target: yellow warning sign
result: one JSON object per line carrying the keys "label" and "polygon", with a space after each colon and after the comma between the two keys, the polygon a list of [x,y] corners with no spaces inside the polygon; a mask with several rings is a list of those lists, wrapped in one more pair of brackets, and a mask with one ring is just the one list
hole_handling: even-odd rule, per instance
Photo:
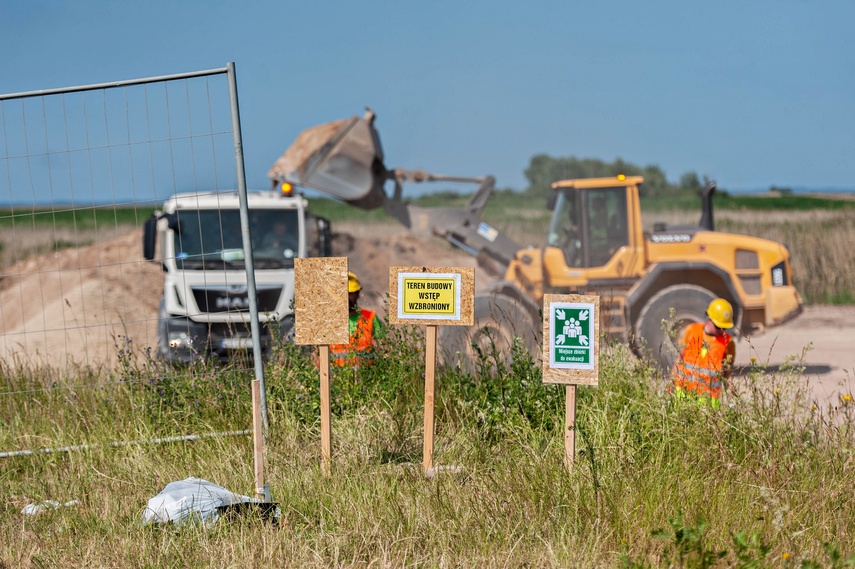
{"label": "yellow warning sign", "polygon": [[431,318],[454,319],[459,318],[460,279],[459,275],[448,274],[402,273],[399,276],[399,318]]}
{"label": "yellow warning sign", "polygon": [[450,325],[463,326],[471,326],[473,322],[474,288],[474,269],[457,267],[390,267],[389,288],[389,321],[393,324],[410,324],[423,323],[427,325],[442,326]]}

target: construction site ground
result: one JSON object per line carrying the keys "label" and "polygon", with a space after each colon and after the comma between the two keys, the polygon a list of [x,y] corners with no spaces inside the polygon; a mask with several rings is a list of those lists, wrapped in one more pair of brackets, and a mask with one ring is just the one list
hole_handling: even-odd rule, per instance
{"label": "construction site ground", "polygon": [[[144,357],[149,347],[154,346],[157,310],[161,293],[163,273],[157,264],[144,262],[141,257],[141,231],[137,230],[88,246],[30,258],[4,270],[5,277],[0,282],[0,322],[3,334],[0,356],[9,364],[37,365],[43,363],[67,367],[71,363],[115,365],[120,353],[130,352]],[[737,348],[738,373],[746,375],[750,366],[764,366],[770,373],[761,377],[781,376],[776,371],[791,364],[804,367],[802,376],[819,404],[836,403],[840,394],[855,391],[853,344],[855,340],[855,306],[807,306],[801,316],[760,336],[740,339]],[[478,268],[473,257],[437,239],[421,240],[398,225],[341,223],[336,226],[334,255],[348,257],[351,270],[360,276],[364,289],[362,304],[384,314],[391,266],[476,267],[476,291],[489,283],[489,277]]]}

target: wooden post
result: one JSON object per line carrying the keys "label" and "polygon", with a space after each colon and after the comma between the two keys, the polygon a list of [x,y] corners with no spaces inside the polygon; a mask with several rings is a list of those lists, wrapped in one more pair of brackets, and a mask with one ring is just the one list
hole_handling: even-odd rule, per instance
{"label": "wooden post", "polygon": [[568,469],[573,467],[576,450],[576,385],[597,386],[599,381],[599,345],[600,323],[599,297],[586,295],[558,295],[546,294],[543,301],[543,383],[565,384],[565,419],[564,436],[565,452],[564,463]]}
{"label": "wooden post", "polygon": [[331,448],[331,428],[330,405],[330,376],[329,345],[319,345],[320,392],[320,403],[322,455],[322,472],[324,476],[330,476]]}
{"label": "wooden post", "polygon": [[564,435],[565,445],[565,463],[568,468],[572,467],[574,463],[576,445],[575,440],[576,428],[575,424],[576,416],[576,385],[568,384],[566,388],[565,415],[565,431]]}
{"label": "wooden post", "polygon": [[423,457],[423,468],[427,477],[432,477],[434,473],[435,382],[437,349],[437,325],[471,326],[474,321],[474,268],[423,267],[390,267],[389,321],[393,324],[422,324],[426,325],[425,350],[425,375]]}
{"label": "wooden post", "polygon": [[265,491],[263,465],[264,461],[263,454],[263,420],[261,398],[261,382],[257,379],[251,382],[252,403],[253,425],[254,457],[254,468],[256,492],[259,495],[265,495]]}
{"label": "wooden post", "polygon": [[330,401],[330,345],[347,344],[350,340],[348,320],[348,257],[325,257],[321,258],[294,258],[295,294],[295,340],[298,345],[317,345],[320,388],[321,449],[321,466],[323,476],[329,476],[331,471],[331,424]]}
{"label": "wooden post", "polygon": [[423,459],[423,467],[426,472],[433,468],[434,438],[434,407],[435,385],[435,374],[437,331],[437,325],[426,325],[425,387],[424,406],[424,436]]}

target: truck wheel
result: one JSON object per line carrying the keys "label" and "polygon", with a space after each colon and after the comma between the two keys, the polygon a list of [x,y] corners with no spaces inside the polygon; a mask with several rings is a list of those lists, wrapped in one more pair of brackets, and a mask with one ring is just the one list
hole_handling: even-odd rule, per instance
{"label": "truck wheel", "polygon": [[704,321],[706,317],[706,308],[716,296],[707,289],[694,285],[674,285],[661,290],[649,300],[640,313],[634,332],[633,345],[637,354],[644,358],[649,358],[664,374],[669,371],[677,355],[677,344],[680,340],[686,327],[691,323]]}
{"label": "truck wheel", "polygon": [[487,369],[494,375],[500,366],[508,366],[512,360],[512,349],[514,336],[521,338],[525,346],[535,358],[539,355],[541,331],[529,312],[521,304],[504,295],[491,295],[487,296],[476,296],[474,300],[474,326],[444,326],[440,328],[438,340],[438,358],[441,365],[452,367],[473,375],[480,369]]}

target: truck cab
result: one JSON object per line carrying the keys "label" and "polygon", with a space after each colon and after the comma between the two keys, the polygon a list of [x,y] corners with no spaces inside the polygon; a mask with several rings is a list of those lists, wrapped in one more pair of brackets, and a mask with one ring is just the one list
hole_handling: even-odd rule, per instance
{"label": "truck cab", "polygon": [[[225,361],[252,348],[246,263],[241,225],[238,191],[176,193],[144,224],[144,258],[160,262],[164,273],[163,293],[159,309],[157,331],[157,355],[166,361],[186,363],[201,358]],[[262,332],[261,345],[266,357],[275,339],[287,339],[293,334],[294,258],[330,255],[331,230],[328,221],[307,213],[307,200],[289,187],[284,191],[247,191],[249,228],[255,277],[257,303]]]}

